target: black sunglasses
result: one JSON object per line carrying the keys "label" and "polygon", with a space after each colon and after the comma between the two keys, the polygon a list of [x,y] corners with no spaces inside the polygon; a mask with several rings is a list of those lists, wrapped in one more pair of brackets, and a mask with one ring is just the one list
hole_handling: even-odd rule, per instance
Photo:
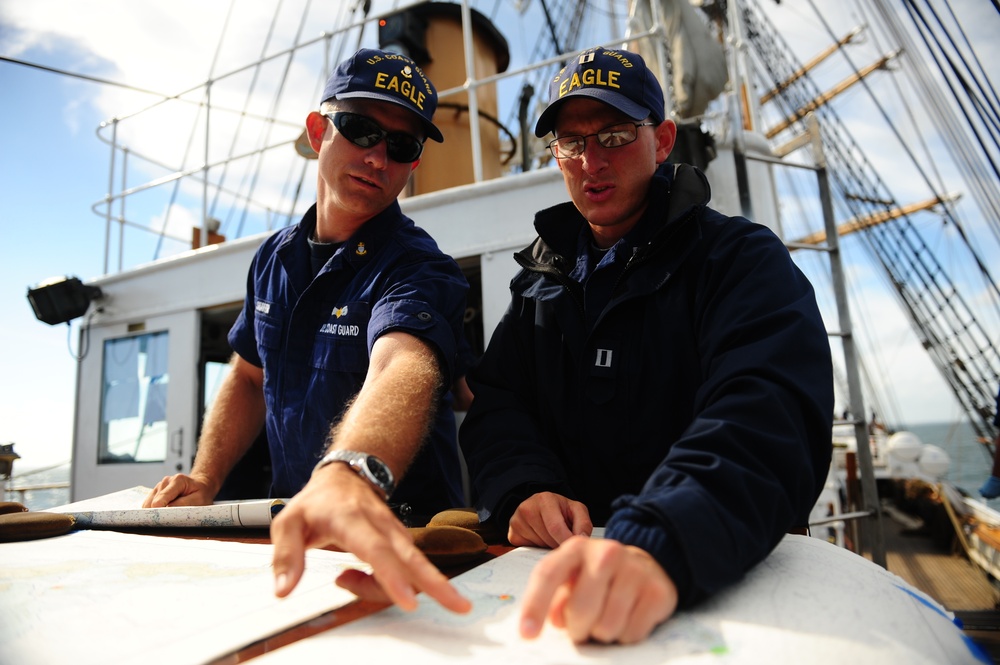
{"label": "black sunglasses", "polygon": [[394,161],[402,163],[411,163],[419,159],[423,148],[423,142],[413,135],[403,132],[387,132],[373,120],[363,115],[347,112],[339,112],[332,114],[323,114],[332,121],[336,129],[346,138],[354,144],[363,148],[369,148],[379,143],[382,139],[386,139],[386,155]]}

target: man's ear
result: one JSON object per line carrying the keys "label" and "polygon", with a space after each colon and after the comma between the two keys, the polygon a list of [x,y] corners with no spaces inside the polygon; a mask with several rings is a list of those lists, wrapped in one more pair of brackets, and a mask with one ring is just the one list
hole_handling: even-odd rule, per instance
{"label": "man's ear", "polygon": [[419,157],[417,160],[411,163],[411,172],[416,169],[420,162],[420,161]]}
{"label": "man's ear", "polygon": [[328,122],[327,117],[315,111],[309,113],[306,120],[306,130],[311,148],[318,154],[328,127]]}
{"label": "man's ear", "polygon": [[666,161],[675,144],[677,133],[677,128],[674,121],[667,119],[655,128],[657,141],[656,156],[656,163],[661,164]]}

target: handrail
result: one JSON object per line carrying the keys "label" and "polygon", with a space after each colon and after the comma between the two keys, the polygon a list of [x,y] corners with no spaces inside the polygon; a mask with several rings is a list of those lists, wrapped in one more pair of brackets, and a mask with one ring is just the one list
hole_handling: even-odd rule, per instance
{"label": "handrail", "polygon": [[[221,182],[212,183],[208,173],[215,168],[260,156],[294,142],[289,140],[256,147],[239,155],[229,155],[212,161],[209,152],[209,119],[215,112],[256,120],[269,125],[279,125],[289,128],[298,127],[297,123],[214,104],[210,97],[194,100],[184,98],[197,92],[214,88],[219,83],[271,62],[320,44],[324,46],[324,72],[328,73],[331,39],[379,22],[384,18],[428,4],[429,0],[416,0],[363,18],[351,20],[338,28],[325,31],[314,37],[259,58],[252,62],[215,76],[172,95],[168,95],[134,112],[114,117],[101,123],[95,132],[98,138],[110,147],[111,153],[107,194],[91,206],[94,213],[105,218],[105,246],[104,273],[109,274],[113,224],[119,224],[119,272],[125,239],[121,232],[126,226],[180,242],[187,239],[167,232],[167,223],[160,229],[125,219],[124,202],[129,197],[190,178],[202,188],[202,236],[210,213],[206,208],[209,188],[233,197],[234,204],[252,207],[269,216],[281,213],[273,205],[251,198],[251,194],[235,190]],[[200,112],[204,111],[204,158],[200,164],[177,169],[125,145],[120,129],[123,124],[172,101],[193,105]],[[513,69],[478,78],[472,65],[474,30],[469,0],[460,0],[463,46],[466,62],[467,78],[461,85],[438,91],[440,101],[464,93],[468,95],[468,109],[471,117],[478,117],[478,95],[474,94],[480,88],[561,63],[583,51],[575,49]],[[168,174],[131,186],[126,182],[127,166],[119,163],[115,155],[127,153],[130,157],[166,170]],[[472,146],[473,182],[483,182],[482,131],[478,122],[470,122],[470,135]],[[659,12],[655,12],[652,28],[625,35],[628,41],[648,40],[663,34]],[[619,37],[589,47],[615,47],[624,41]],[[662,65],[667,55],[660,43],[658,60]],[[120,187],[116,192],[115,173],[121,170]],[[112,207],[117,201],[120,212],[116,215]]]}
{"label": "handrail", "polygon": [[819,526],[848,520],[861,519],[867,518],[872,516],[872,512],[867,510],[863,511],[857,511],[846,513],[842,513],[814,520],[810,520],[809,526]]}

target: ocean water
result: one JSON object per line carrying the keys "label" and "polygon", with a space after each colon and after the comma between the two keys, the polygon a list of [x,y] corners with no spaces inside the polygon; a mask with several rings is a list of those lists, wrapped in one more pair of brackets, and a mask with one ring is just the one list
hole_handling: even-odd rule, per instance
{"label": "ocean water", "polygon": [[[992,466],[992,459],[986,447],[979,442],[973,428],[966,422],[959,423],[936,423],[910,426],[906,429],[917,435],[923,443],[936,445],[948,453],[951,462],[946,479],[971,496],[979,499],[978,489],[989,476]],[[1000,510],[1000,498],[986,501],[991,507]]]}
{"label": "ocean water", "polygon": [[[975,433],[969,424],[964,423],[936,423],[910,426],[906,429],[917,435],[924,443],[937,445],[949,454],[951,461],[950,470],[946,479],[972,496],[978,497],[978,489],[989,475],[992,463],[986,448],[977,442]],[[13,487],[68,482],[70,475],[69,464],[35,470],[29,469],[18,469],[15,462],[14,475],[7,487]],[[21,502],[31,510],[40,510],[69,503],[70,499],[69,489],[35,490],[23,493],[7,493],[3,499]],[[994,508],[1000,510],[1000,498],[987,502]]]}
{"label": "ocean water", "polygon": [[70,466],[69,462],[56,466],[33,469],[29,468],[20,468],[15,460],[13,474],[9,481],[0,481],[3,485],[4,493],[2,500],[20,502],[33,511],[59,506],[70,502],[70,488],[63,488],[32,490],[24,492],[17,492],[5,491],[12,488],[67,483],[70,479]]}

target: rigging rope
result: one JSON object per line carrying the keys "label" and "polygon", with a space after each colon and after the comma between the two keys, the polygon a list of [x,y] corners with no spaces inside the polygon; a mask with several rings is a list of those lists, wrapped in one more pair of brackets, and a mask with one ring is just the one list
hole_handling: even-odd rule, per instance
{"label": "rigging rope", "polygon": [[[163,215],[163,221],[153,253],[153,260],[159,258],[161,248],[164,240],[167,236],[167,232],[171,215],[181,188],[181,179],[175,181]],[[210,113],[209,98],[210,88],[206,85],[205,100],[205,106],[199,106],[182,158],[180,170],[185,169],[196,137],[196,133],[203,107],[206,113]],[[221,50],[222,42],[220,37],[208,73],[208,81],[212,80]],[[222,34],[224,35],[228,28],[233,12],[235,0],[231,0],[223,25]],[[207,224],[207,219],[202,219],[201,224]]]}

